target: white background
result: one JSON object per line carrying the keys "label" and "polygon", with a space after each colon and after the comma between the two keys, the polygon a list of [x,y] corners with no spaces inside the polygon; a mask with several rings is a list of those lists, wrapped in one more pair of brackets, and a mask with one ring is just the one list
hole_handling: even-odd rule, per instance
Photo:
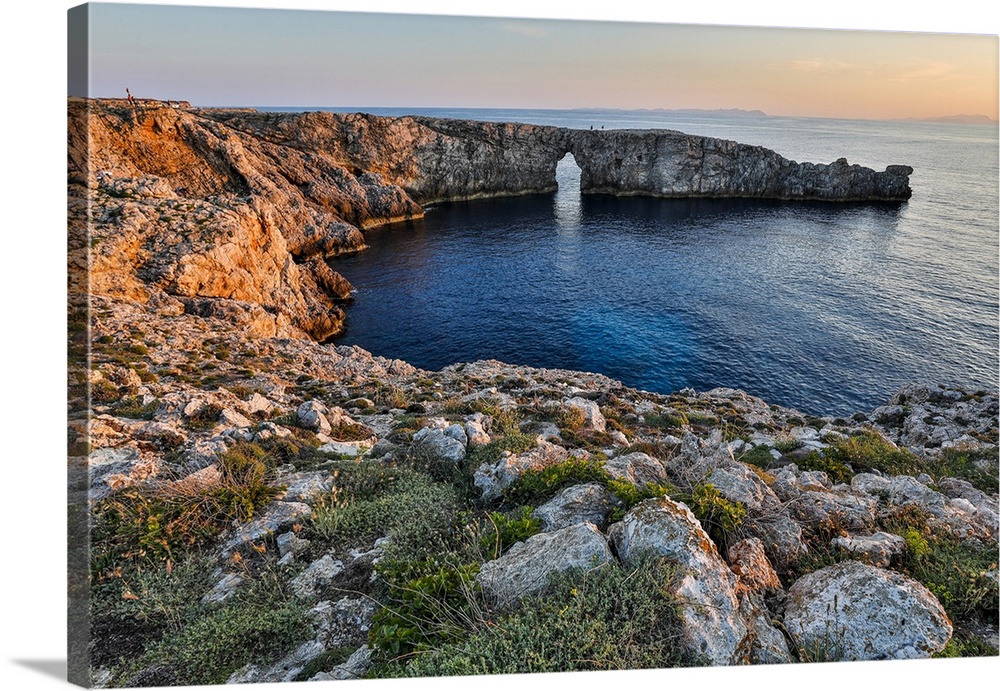
{"label": "white background", "polygon": [[[3,177],[3,213],[0,217],[3,345],[0,385],[0,548],[2,648],[0,674],[5,690],[64,688],[65,650],[65,81],[66,10],[77,3],[48,0],[17,0],[5,5],[1,44],[4,58],[0,173]],[[423,0],[403,1],[289,0],[231,2],[193,0],[179,4],[534,17],[998,34],[998,8],[980,0],[953,0],[936,4],[874,0],[839,0],[831,2],[725,0],[721,2],[659,3],[642,0],[573,1],[525,0],[467,2]],[[488,690],[526,684],[531,688],[567,684],[587,690],[611,687],[704,689],[726,684],[738,689],[771,687],[927,689],[995,683],[1000,676],[1000,658],[965,661],[944,660],[607,673],[438,680],[358,682],[351,688],[463,689],[471,685]],[[251,689],[280,689],[280,685],[251,685]]]}

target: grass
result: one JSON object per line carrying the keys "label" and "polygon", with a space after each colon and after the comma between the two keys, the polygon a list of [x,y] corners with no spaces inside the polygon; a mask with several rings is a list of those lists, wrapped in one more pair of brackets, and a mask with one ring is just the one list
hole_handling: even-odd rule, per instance
{"label": "grass", "polygon": [[112,406],[112,411],[115,415],[131,419],[152,420],[155,413],[159,405],[159,400],[154,400],[147,404],[143,405],[137,397],[124,397]]}
{"label": "grass", "polygon": [[926,516],[915,507],[905,507],[882,519],[881,526],[884,530],[902,536],[907,543],[899,570],[925,585],[938,599],[957,628],[981,621],[995,626],[999,623],[996,581],[985,575],[998,568],[998,552],[996,544],[986,545],[973,540],[959,540],[933,529]]}
{"label": "grass", "polygon": [[507,549],[517,542],[523,541],[538,533],[541,528],[541,520],[532,516],[533,508],[529,506],[524,506],[510,515],[498,512],[488,512],[487,517],[489,525],[479,536],[480,548],[487,559],[495,559],[502,555]]}
{"label": "grass", "polygon": [[936,480],[946,477],[954,477],[968,481],[977,488],[989,494],[995,494],[998,490],[998,449],[980,450],[944,449],[938,458],[922,458],[904,449],[898,449],[875,432],[867,430],[846,438],[833,441],[823,452],[814,451],[795,461],[801,470],[821,470],[836,484],[849,482],[855,473],[875,471],[894,476],[900,475],[917,476],[924,473]]}

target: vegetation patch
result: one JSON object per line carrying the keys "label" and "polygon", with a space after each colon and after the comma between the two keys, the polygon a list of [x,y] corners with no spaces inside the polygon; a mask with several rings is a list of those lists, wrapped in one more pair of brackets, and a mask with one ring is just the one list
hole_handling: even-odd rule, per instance
{"label": "vegetation patch", "polygon": [[428,474],[411,469],[372,463],[347,463],[337,471],[333,491],[314,511],[310,519],[310,531],[326,543],[341,548],[369,544],[379,537],[388,536],[390,541],[387,551],[395,558],[421,558],[446,544],[453,534],[460,505],[456,489],[448,484],[435,482]]}
{"label": "vegetation patch", "polygon": [[480,535],[479,541],[481,550],[487,560],[495,559],[502,555],[509,547],[518,542],[526,540],[541,531],[541,520],[532,516],[533,508],[529,506],[524,506],[510,515],[499,512],[490,512],[486,515],[487,523]]}
{"label": "vegetation patch", "polygon": [[546,595],[523,602],[519,610],[480,622],[474,634],[461,641],[449,642],[415,655],[410,663],[396,659],[372,669],[371,676],[432,676],[531,673],[561,671],[657,668],[703,664],[686,652],[680,642],[681,627],[678,603],[668,588],[675,575],[667,561],[659,559],[628,568],[609,563],[595,569],[570,571],[553,577]]}
{"label": "vegetation patch", "polygon": [[571,458],[560,463],[556,463],[539,470],[529,469],[512,485],[503,492],[504,502],[516,505],[529,505],[536,506],[551,498],[562,489],[572,485],[593,482],[607,483],[609,476],[602,462],[589,459]]}
{"label": "vegetation patch", "polygon": [[297,602],[285,592],[277,579],[263,578],[245,591],[239,592],[221,608],[205,611],[178,630],[168,631],[157,645],[147,652],[140,661],[142,667],[164,665],[173,671],[178,685],[222,684],[234,673],[249,663],[264,664],[272,663],[312,635],[304,604]]}
{"label": "vegetation patch", "polygon": [[220,477],[219,482],[204,486],[181,482],[142,486],[121,491],[101,503],[95,511],[94,544],[95,567],[98,572],[114,568],[122,562],[146,561],[155,563],[174,562],[188,550],[216,536],[231,526],[234,521],[247,521],[280,492],[282,488],[271,485],[271,465],[266,452],[255,444],[240,442],[219,457],[218,466]]}

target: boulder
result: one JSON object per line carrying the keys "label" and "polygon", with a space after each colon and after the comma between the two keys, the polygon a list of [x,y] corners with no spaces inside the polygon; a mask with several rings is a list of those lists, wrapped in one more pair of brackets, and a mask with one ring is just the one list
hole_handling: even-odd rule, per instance
{"label": "boulder", "polygon": [[[465,458],[466,452],[465,443],[456,439],[457,432],[448,433],[451,427],[444,430],[438,428],[424,427],[413,436],[413,442],[416,447],[441,459],[456,463]],[[463,437],[465,436],[464,429],[460,426],[454,425]]]}
{"label": "boulder", "polygon": [[322,590],[330,585],[335,577],[344,570],[344,564],[339,560],[333,558],[331,554],[327,554],[312,563],[289,583],[289,590],[299,598],[308,598],[317,596]]}
{"label": "boulder", "polygon": [[843,529],[850,530],[866,530],[874,524],[876,500],[866,496],[836,491],[806,491],[801,494],[796,501],[790,502],[791,513],[800,523],[829,530]]}
{"label": "boulder", "polygon": [[591,523],[599,526],[603,524],[614,507],[622,503],[602,485],[595,483],[589,483],[565,488],[557,495],[534,511],[533,516],[542,520],[542,530],[548,532],[557,530],[580,523]]}
{"label": "boulder", "polygon": [[584,416],[584,424],[583,428],[585,431],[600,432],[606,432],[606,421],[597,403],[581,397],[574,397],[565,401],[565,406],[571,409],[578,410],[582,412]]}
{"label": "boulder", "polygon": [[888,567],[894,557],[902,554],[905,547],[905,540],[899,536],[883,532],[879,532],[868,536],[860,536],[836,537],[830,542],[833,546],[852,553],[861,561],[879,567]]}
{"label": "boulder", "polygon": [[952,625],[942,606],[931,592],[919,583],[898,573],[853,561],[849,561],[825,568],[802,577],[789,588],[784,621],[785,628],[804,658],[815,661],[902,659],[926,658],[942,650],[952,635]]}
{"label": "boulder", "polygon": [[300,425],[304,428],[312,430],[322,434],[329,434],[332,429],[331,425],[326,416],[328,410],[326,406],[317,400],[311,400],[301,404],[296,411]]}
{"label": "boulder", "polygon": [[608,473],[614,477],[627,481],[640,488],[651,484],[666,485],[667,475],[663,465],[660,461],[642,452],[634,452],[609,459],[604,466]]}
{"label": "boulder", "polygon": [[751,537],[739,541],[731,545],[728,550],[728,558],[731,570],[739,578],[740,584],[749,591],[772,591],[781,589],[781,584],[776,572],[767,558],[762,541],[757,538]]}
{"label": "boulder", "polygon": [[361,646],[343,663],[335,667],[329,672],[321,672],[312,677],[309,681],[319,681],[342,680],[356,679],[361,677],[367,672],[371,665],[371,659],[372,649],[367,646]]}
{"label": "boulder", "polygon": [[747,652],[748,629],[739,612],[740,605],[735,592],[737,578],[720,557],[715,546],[686,505],[667,498],[646,500],[628,512],[622,521],[611,526],[609,535],[620,558],[627,563],[633,563],[648,555],[663,555],[677,563],[680,571],[670,588],[680,603],[683,621],[683,640],[687,648],[713,665],[735,664],[745,659]]}
{"label": "boulder", "polygon": [[317,452],[332,455],[354,458],[362,455],[372,447],[371,443],[363,441],[352,441],[348,442],[336,441],[332,441],[321,445],[317,448]]}
{"label": "boulder", "polygon": [[607,541],[594,524],[580,523],[556,531],[540,533],[523,542],[515,543],[502,557],[484,564],[476,577],[485,593],[495,601],[500,608],[509,607],[524,597],[543,591],[553,574],[573,569],[588,569],[610,561],[613,557]]}

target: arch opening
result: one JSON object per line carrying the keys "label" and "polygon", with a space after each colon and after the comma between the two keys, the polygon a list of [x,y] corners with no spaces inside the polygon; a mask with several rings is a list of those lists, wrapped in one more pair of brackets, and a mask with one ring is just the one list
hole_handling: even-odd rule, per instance
{"label": "arch opening", "polygon": [[572,153],[567,153],[558,162],[556,168],[556,176],[557,190],[555,195],[554,208],[556,220],[560,228],[568,229],[579,227],[581,219],[581,176],[582,172]]}

